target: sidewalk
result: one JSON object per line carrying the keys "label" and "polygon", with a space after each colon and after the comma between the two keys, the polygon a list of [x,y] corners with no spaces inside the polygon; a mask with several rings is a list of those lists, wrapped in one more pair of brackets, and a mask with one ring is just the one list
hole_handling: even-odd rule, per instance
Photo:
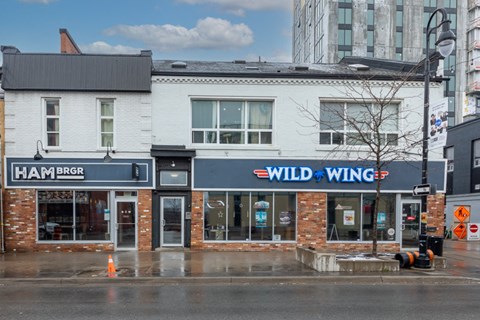
{"label": "sidewalk", "polygon": [[[76,253],[14,253],[0,254],[0,285],[14,282],[19,283],[70,283],[95,284],[107,282],[127,283],[133,281],[147,283],[195,283],[272,282],[291,283],[316,281],[342,283],[405,283],[409,282],[438,283],[480,283],[480,242],[470,242],[446,240],[444,246],[444,255],[447,259],[447,269],[403,269],[399,272],[367,273],[323,273],[317,272],[296,261],[294,252],[199,252],[187,250],[176,251],[170,250],[152,252]],[[111,254],[117,271],[114,279],[107,277],[108,255]]]}

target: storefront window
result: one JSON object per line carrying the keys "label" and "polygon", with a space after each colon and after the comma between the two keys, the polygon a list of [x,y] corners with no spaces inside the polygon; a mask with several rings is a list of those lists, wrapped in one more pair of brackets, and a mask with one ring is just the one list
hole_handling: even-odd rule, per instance
{"label": "storefront window", "polygon": [[[373,236],[372,232],[373,228],[373,215],[375,203],[375,194],[354,194],[341,193],[337,194],[329,194],[328,199],[327,210],[328,214],[327,219],[328,224],[327,235],[327,240],[332,241],[371,241]],[[396,203],[394,194],[382,194],[380,200],[377,219],[377,241],[395,241],[394,231],[389,233],[389,229],[395,230],[396,216]]]}
{"label": "storefront window", "polygon": [[328,224],[327,233],[327,239],[331,241],[335,240],[346,241],[355,241],[360,240],[360,220],[361,216],[360,211],[360,201],[361,199],[359,194],[352,194],[342,193],[340,194],[329,194],[328,199],[327,210],[328,214],[327,219]]}
{"label": "storefront window", "polygon": [[248,241],[250,236],[249,233],[249,223],[250,201],[249,192],[229,192],[228,197],[229,208],[228,209],[228,240],[236,241]]}
{"label": "storefront window", "polygon": [[38,191],[38,241],[101,241],[110,240],[109,225],[110,220],[109,199],[109,193],[106,191]]}
{"label": "storefront window", "polygon": [[204,219],[205,223],[204,234],[204,240],[210,241],[295,241],[296,237],[296,193],[248,192],[206,192],[204,195]]}
{"label": "storefront window", "polygon": [[271,193],[257,192],[259,193],[252,193],[251,196],[251,208],[252,212],[251,217],[251,240],[264,241],[266,240],[271,241],[273,236],[273,194]]}
{"label": "storefront window", "polygon": [[[396,212],[395,203],[396,203],[394,194],[382,194],[379,203],[377,219],[377,241],[390,241],[394,240],[394,234],[388,234],[388,230],[393,228],[395,231],[395,220]],[[365,194],[363,197],[363,215],[362,224],[363,236],[362,240],[367,241],[372,240],[373,232],[373,216],[376,194]]]}
{"label": "storefront window", "polygon": [[227,208],[226,193],[222,192],[211,192],[205,193],[204,206],[204,220],[205,240],[225,240],[227,227],[227,213],[226,215]]}
{"label": "storefront window", "polygon": [[274,211],[274,236],[273,240],[278,241],[292,241],[296,240],[295,236],[296,224],[296,193],[275,193]]}

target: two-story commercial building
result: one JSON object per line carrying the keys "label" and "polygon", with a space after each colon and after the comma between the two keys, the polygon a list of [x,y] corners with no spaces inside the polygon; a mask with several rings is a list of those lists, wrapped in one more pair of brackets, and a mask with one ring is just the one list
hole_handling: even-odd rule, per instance
{"label": "two-story commercial building", "polygon": [[33,54],[25,54],[13,47],[3,47],[3,72],[2,87],[5,91],[5,137],[3,219],[5,246],[7,251],[33,250],[38,251],[105,250],[128,249],[151,250],[151,195],[154,184],[154,164],[149,154],[151,146],[151,51],[145,51],[138,55]]}
{"label": "two-story commercial building", "polygon": [[[390,120],[379,128],[386,142],[412,133],[411,141],[420,142],[423,105],[423,75],[419,79],[405,70],[406,64],[382,61],[373,61],[378,67],[350,64],[346,59],[339,65],[298,65],[275,63],[154,61],[152,80],[152,120],[153,150],[160,176],[154,196],[154,247],[185,246],[201,250],[288,250],[300,246],[331,250],[365,251],[371,248],[376,180],[382,178],[382,194],[379,205],[377,237],[381,251],[393,251],[417,245],[420,215],[420,199],[412,197],[412,186],[421,182],[419,143],[416,148],[405,144],[397,161],[390,162],[381,173],[376,171],[368,144],[354,139],[352,126],[341,115],[360,116],[362,108],[379,109],[377,98],[388,96],[388,90],[399,85],[387,104]],[[428,223],[434,235],[443,233],[444,184],[444,160],[429,163],[431,182],[437,185],[439,194],[429,197]],[[431,91],[434,99],[441,97],[441,89],[434,84]],[[367,121],[375,121],[374,111]],[[177,169],[180,161],[183,169]]]}
{"label": "two-story commercial building", "polygon": [[[195,250],[291,250],[298,246],[341,251],[365,251],[371,248],[373,227],[376,222],[379,251],[396,251],[403,247],[414,246],[418,237],[420,199],[412,197],[412,187],[421,181],[420,144],[423,107],[423,77],[412,73],[414,66],[403,63],[366,59],[363,65],[348,60],[332,65],[297,65],[286,63],[247,62],[153,61],[149,50],[136,55],[24,54],[13,47],[3,47],[3,87],[5,91],[4,228],[6,250],[66,251],[107,250],[149,250],[161,248],[190,247]],[[438,195],[429,197],[428,224],[434,232],[443,233],[445,169],[444,160],[429,162],[430,181],[438,186]],[[385,165],[378,171],[369,144],[375,135],[381,147],[398,149],[398,153],[384,158]],[[377,122],[379,109],[388,114],[376,135],[366,127],[358,131],[349,118],[365,125]],[[431,99],[441,98],[442,88],[432,80]],[[375,197],[376,182],[381,180],[381,196],[378,202]],[[375,222],[373,209],[378,203],[379,213]]]}

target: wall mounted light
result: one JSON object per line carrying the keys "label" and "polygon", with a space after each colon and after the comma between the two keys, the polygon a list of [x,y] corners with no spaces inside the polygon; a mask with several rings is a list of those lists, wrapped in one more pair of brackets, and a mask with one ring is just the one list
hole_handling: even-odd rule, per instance
{"label": "wall mounted light", "polygon": [[115,153],[115,150],[112,149],[112,146],[110,142],[107,142],[107,151],[105,156],[104,157],[104,162],[106,162],[107,163],[112,161],[112,158],[109,153],[111,151],[113,153]]}
{"label": "wall mounted light", "polygon": [[45,152],[46,153],[48,153],[48,150],[44,149],[43,144],[41,140],[37,140],[36,144],[37,146],[37,151],[33,158],[36,161],[42,160],[43,158],[44,157],[40,154],[39,143],[41,147],[41,150]]}
{"label": "wall mounted light", "polygon": [[136,163],[132,163],[132,179],[138,181],[140,176],[140,168],[138,164]]}
{"label": "wall mounted light", "polygon": [[173,168],[177,165],[175,163],[172,159],[170,166]]}

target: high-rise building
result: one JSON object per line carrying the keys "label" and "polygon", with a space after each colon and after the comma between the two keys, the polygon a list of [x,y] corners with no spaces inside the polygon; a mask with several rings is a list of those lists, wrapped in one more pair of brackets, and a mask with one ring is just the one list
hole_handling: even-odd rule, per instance
{"label": "high-rise building", "polygon": [[[467,50],[474,41],[467,42],[467,21],[473,21],[475,14],[478,18],[476,33],[480,30],[480,1],[476,0],[462,1],[450,0],[294,0],[293,51],[293,63],[336,63],[345,56],[358,56],[400,60],[419,63],[425,56],[426,29],[430,17],[436,9],[442,7],[446,9],[453,30],[457,37],[456,48],[452,54],[440,63],[439,69],[445,77],[451,78],[445,85],[445,96],[449,96],[449,126],[463,121],[463,105],[465,94],[470,94],[467,84]],[[435,51],[436,31],[431,33],[430,46],[430,54]],[[430,28],[434,28],[440,21],[441,15],[437,14],[431,23]],[[477,90],[480,92],[480,82],[471,81],[469,73],[469,83],[479,83]],[[480,44],[476,52],[480,58]],[[480,66],[478,76],[480,81]],[[480,35],[475,39],[480,39]]]}

